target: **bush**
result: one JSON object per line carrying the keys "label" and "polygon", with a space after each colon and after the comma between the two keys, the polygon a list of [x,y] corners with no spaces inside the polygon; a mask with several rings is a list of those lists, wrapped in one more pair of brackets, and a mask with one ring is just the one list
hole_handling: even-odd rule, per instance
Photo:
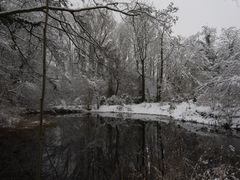
{"label": "bush", "polygon": [[126,94],[124,94],[119,97],[114,95],[108,98],[104,97],[106,96],[101,96],[99,99],[99,105],[116,105],[131,104],[133,103],[133,101],[132,97]]}
{"label": "bush", "polygon": [[133,103],[138,104],[140,104],[142,102],[142,98],[139,96],[134,97],[132,98],[133,102]]}
{"label": "bush", "polygon": [[114,95],[107,99],[105,97],[101,97],[102,99],[100,101],[100,105],[105,105],[103,104],[112,105],[119,105],[128,104],[132,104],[133,102],[133,101],[132,97],[126,94],[124,94],[119,97]]}
{"label": "bush", "polygon": [[110,105],[123,105],[124,104],[124,100],[114,95],[112,96],[106,100],[107,104]]}
{"label": "bush", "polygon": [[123,94],[119,97],[122,99],[125,105],[126,104],[132,104],[133,102],[133,101],[132,97],[127,94]]}
{"label": "bush", "polygon": [[107,98],[105,96],[101,96],[99,99],[99,105],[106,105],[107,103]]}
{"label": "bush", "polygon": [[125,100],[125,104],[132,104],[133,102],[132,97],[131,96],[127,96]]}

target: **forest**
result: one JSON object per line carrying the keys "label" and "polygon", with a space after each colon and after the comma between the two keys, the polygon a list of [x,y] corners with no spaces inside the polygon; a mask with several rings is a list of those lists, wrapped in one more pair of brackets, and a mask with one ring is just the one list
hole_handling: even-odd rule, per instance
{"label": "forest", "polygon": [[[40,132],[45,131],[44,125],[48,126],[49,115],[54,115],[54,119],[60,114],[102,113],[103,118],[115,118],[119,116],[129,118],[128,115],[133,114],[133,119],[139,119],[135,114],[157,115],[150,120],[163,116],[182,122],[190,122],[217,126],[216,133],[222,128],[226,130],[239,130],[240,120],[240,29],[236,27],[223,28],[219,31],[214,27],[204,25],[195,34],[185,37],[174,34],[173,29],[180,19],[177,15],[179,8],[172,2],[160,10],[145,1],[125,1],[119,2],[112,0],[79,0],[81,7],[76,7],[71,0],[0,0],[0,127],[6,129],[16,127],[21,128],[28,117],[34,116],[34,120],[40,113]],[[145,129],[145,124],[140,123],[140,127],[144,127],[144,133],[142,143],[144,144],[142,165],[138,172],[145,172],[135,179],[157,179],[158,174],[152,174],[145,163],[149,160],[146,148],[156,141],[149,136],[158,136],[155,132],[161,131],[158,126],[149,126],[153,131],[148,130],[149,138]],[[105,177],[100,170],[90,175],[85,176],[91,179],[97,179],[98,172],[102,175],[100,179],[110,179],[114,177],[130,179],[130,171],[125,170],[121,164],[121,152],[119,152],[118,164],[114,175]],[[110,124],[107,131],[101,129],[102,135],[112,128],[109,138],[119,137],[121,133],[121,127]],[[162,179],[171,179],[173,174],[172,169],[167,170],[168,164],[160,165]],[[216,176],[196,168],[191,179],[199,177],[208,179]],[[188,178],[189,168],[182,177],[182,173],[179,169],[176,179]],[[54,179],[75,179],[76,177],[58,174]],[[0,169],[0,178],[9,179],[9,174],[4,174]],[[142,128],[131,124],[138,134]],[[75,121],[70,121],[75,129],[78,126]],[[239,171],[236,170],[235,177],[240,177]],[[228,165],[230,170],[225,169],[227,174],[233,171]],[[163,149],[161,149],[162,155],[157,157],[163,159]],[[82,128],[82,133],[89,127],[85,124],[87,128]],[[94,120],[96,124],[93,129],[100,125]],[[125,133],[129,133],[127,129],[122,129]],[[0,148],[7,147],[0,143]],[[205,132],[206,126],[200,129]],[[54,169],[60,172],[61,167]],[[52,178],[43,175],[44,179]],[[50,163],[56,165],[57,160]],[[0,132],[0,142],[3,136]],[[106,137],[98,136],[103,138],[107,142]],[[114,143],[120,142],[114,139]],[[101,157],[95,154],[95,158]],[[0,160],[5,157],[0,156]],[[35,124],[34,128],[39,126]]]}
{"label": "forest", "polygon": [[[39,110],[39,102],[41,98],[43,70],[45,65],[45,82],[46,86],[44,106],[48,109],[59,105],[90,106],[107,104],[111,105],[124,103],[157,102],[170,102],[177,103],[192,100],[211,107],[211,109],[225,115],[229,118],[238,114],[239,94],[239,86],[240,30],[235,27],[223,28],[219,34],[215,28],[204,26],[195,34],[189,37],[174,36],[171,28],[179,21],[175,13],[179,10],[172,2],[164,9],[159,10],[141,2],[121,3],[104,1],[100,2],[92,1],[87,2],[82,1],[83,8],[71,10],[71,2],[65,1],[49,0],[48,21],[44,22],[45,8],[40,0],[33,1],[27,0],[11,0],[7,1],[1,0],[0,5],[1,10],[0,15],[1,23],[0,46],[1,50],[0,75],[1,116],[23,111],[34,111]],[[44,26],[45,22],[47,26],[46,35],[45,55],[43,55]],[[121,16],[121,21],[117,20],[116,13]],[[42,59],[46,55],[44,65]]]}

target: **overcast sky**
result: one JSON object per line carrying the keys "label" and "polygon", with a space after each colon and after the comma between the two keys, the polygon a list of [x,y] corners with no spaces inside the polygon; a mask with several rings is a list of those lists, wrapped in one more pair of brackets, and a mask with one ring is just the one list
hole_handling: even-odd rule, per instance
{"label": "overcast sky", "polygon": [[[174,29],[174,34],[176,35],[178,34],[184,36],[188,36],[200,31],[202,26],[206,25],[212,27],[218,28],[218,32],[221,28],[234,26],[240,28],[240,0],[145,0],[145,2],[152,4],[159,9],[165,8],[170,2],[174,2],[174,3],[179,9],[177,15],[179,16],[179,20],[177,24]],[[76,2],[81,0],[70,0]]]}
{"label": "overcast sky", "polygon": [[175,34],[179,34],[185,36],[193,34],[201,30],[202,25],[206,25],[212,27],[216,27],[219,31],[221,28],[233,26],[240,28],[240,6],[238,1],[231,0],[149,0],[150,3],[152,1],[154,5],[158,8],[162,8],[167,6],[171,1],[179,8],[178,17],[179,15],[179,20],[174,30]]}

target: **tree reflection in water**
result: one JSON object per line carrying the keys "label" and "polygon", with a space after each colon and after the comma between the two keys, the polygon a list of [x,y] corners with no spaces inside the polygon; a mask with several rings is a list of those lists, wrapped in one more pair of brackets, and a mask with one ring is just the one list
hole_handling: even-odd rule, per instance
{"label": "tree reflection in water", "polygon": [[[187,131],[171,123],[153,122],[149,122],[137,120],[128,120],[109,118],[103,118],[99,116],[82,115],[80,116],[68,116],[50,117],[57,121],[56,126],[44,129],[45,138],[43,154],[43,160],[42,179],[73,180],[77,179],[90,180],[117,180],[128,179],[132,180],[173,179],[208,179],[218,177],[240,177],[239,167],[240,153],[240,144],[238,139],[229,137],[212,136],[201,136]],[[36,167],[37,143],[37,133],[35,129],[29,130],[5,130],[0,132],[0,146],[1,150],[0,159],[0,179],[34,179]],[[233,146],[236,149],[228,148]]]}

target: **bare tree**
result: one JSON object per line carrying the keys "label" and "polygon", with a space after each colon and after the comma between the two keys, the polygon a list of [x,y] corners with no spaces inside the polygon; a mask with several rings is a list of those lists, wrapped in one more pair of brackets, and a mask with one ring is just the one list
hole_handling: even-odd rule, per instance
{"label": "bare tree", "polygon": [[[170,3],[168,7],[162,11],[158,11],[156,14],[156,19],[155,19],[157,23],[156,24],[159,33],[160,49],[160,59],[157,64],[157,94],[156,99],[157,101],[161,101],[162,99],[163,85],[164,67],[164,62],[168,56],[170,55],[166,53],[164,57],[164,40],[165,36],[169,36],[170,35],[172,31],[172,27],[176,22],[178,18],[173,14],[176,13],[178,9],[176,7],[175,8],[173,3]],[[158,20],[161,19],[161,21]]]}
{"label": "bare tree", "polygon": [[44,25],[43,32],[43,44],[42,63],[42,86],[40,104],[40,124],[39,129],[40,127],[39,134],[39,151],[37,175],[36,179],[39,180],[41,179],[42,163],[43,145],[43,123],[44,105],[45,96],[46,84],[46,69],[47,47],[47,32],[48,22],[49,4],[49,0],[46,0],[46,8]]}
{"label": "bare tree", "polygon": [[145,93],[146,69],[146,61],[148,57],[148,51],[149,45],[151,42],[154,34],[153,31],[153,27],[150,20],[151,17],[147,15],[150,14],[152,10],[151,7],[146,7],[148,6],[142,7],[140,3],[138,8],[145,12],[141,15],[136,17],[132,17],[131,25],[133,28],[133,32],[134,40],[133,38],[134,49],[137,71],[139,75],[141,91],[141,100],[143,103],[146,99]]}

